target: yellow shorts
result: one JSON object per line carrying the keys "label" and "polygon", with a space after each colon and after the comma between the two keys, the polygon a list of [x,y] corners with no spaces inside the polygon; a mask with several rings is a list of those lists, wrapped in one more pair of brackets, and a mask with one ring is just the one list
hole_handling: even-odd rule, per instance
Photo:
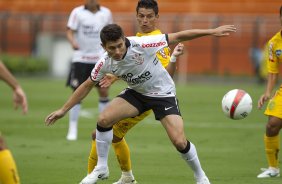
{"label": "yellow shorts", "polygon": [[280,87],[280,89],[276,91],[275,95],[269,100],[267,107],[264,113],[266,115],[277,117],[282,119],[282,90]]}
{"label": "yellow shorts", "polygon": [[137,124],[146,117],[153,111],[151,110],[149,110],[141,114],[140,115],[133,118],[128,118],[120,121],[114,124],[113,129],[113,134],[118,137],[121,138],[123,138],[129,130]]}

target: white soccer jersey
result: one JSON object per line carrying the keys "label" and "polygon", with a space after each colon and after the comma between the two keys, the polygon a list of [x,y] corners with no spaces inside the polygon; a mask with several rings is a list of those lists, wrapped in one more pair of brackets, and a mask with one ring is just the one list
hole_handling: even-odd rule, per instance
{"label": "white soccer jersey", "polygon": [[94,13],[90,11],[84,6],[79,6],[74,9],[71,13],[67,25],[71,30],[76,31],[75,36],[76,41],[79,47],[79,50],[74,50],[74,54],[72,60],[73,62],[92,63],[96,63],[101,57],[105,51],[101,46],[100,35],[101,30],[104,26],[113,22],[111,12],[108,8],[101,6],[99,10]]}
{"label": "white soccer jersey", "polygon": [[128,86],[138,92],[142,94],[147,96],[158,97],[175,96],[175,86],[173,81],[171,77],[162,65],[156,56],[156,52],[161,49],[168,46],[167,38],[165,34],[157,35],[141,37],[128,37],[126,40],[127,52],[123,60],[119,61],[114,60],[105,53],[104,57],[97,63],[91,74],[91,79],[94,81],[100,81],[106,73],[110,73],[127,82]]}

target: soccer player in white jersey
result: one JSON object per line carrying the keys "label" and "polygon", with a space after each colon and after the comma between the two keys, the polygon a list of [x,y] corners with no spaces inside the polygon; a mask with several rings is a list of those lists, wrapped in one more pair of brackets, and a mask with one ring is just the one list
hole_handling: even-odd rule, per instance
{"label": "soccer player in white jersey", "polygon": [[[113,136],[112,145],[121,170],[121,177],[115,182],[112,184],[136,184],[137,182],[134,176],[132,168],[130,150],[129,146],[126,141],[125,137],[130,130],[138,124],[145,118],[151,114],[153,110],[149,110],[135,117],[127,118],[122,120],[118,122],[113,125]],[[138,0],[136,8],[136,17],[138,24],[138,28],[139,32],[137,32],[136,36],[144,36],[162,34],[161,30],[157,29],[157,23],[159,16],[159,12],[158,3],[154,0]],[[176,67],[177,58],[183,54],[184,49],[184,45],[180,42],[173,50],[172,54],[170,54],[170,48],[168,47],[161,49],[155,54],[162,65],[169,73],[173,77]],[[98,157],[96,147],[96,131],[93,131],[92,135],[91,150],[88,159],[88,173],[92,172],[97,164]],[[102,87],[108,87],[117,79],[111,75],[106,75],[100,83]]]}
{"label": "soccer player in white jersey", "polygon": [[190,166],[194,173],[195,179],[197,184],[210,184],[209,180],[202,168],[200,164],[194,144],[187,140],[184,132],[183,123],[176,97],[176,92],[174,82],[168,73],[160,63],[156,56],[156,52],[166,46],[208,35],[217,36],[228,36],[231,32],[235,32],[236,28],[232,25],[226,25],[213,29],[198,29],[186,30],[174,33],[148,36],[144,37],[125,37],[121,27],[115,24],[110,24],[103,28],[100,34],[103,47],[107,51],[102,59],[97,63],[90,76],[71,96],[65,104],[59,109],[48,115],[45,120],[46,125],[51,125],[61,118],[79,101],[86,97],[91,90],[106,74],[111,73],[128,83],[129,87],[112,100],[99,116],[96,131],[96,142],[98,157],[98,163],[94,170],[81,181],[81,184],[94,184],[99,180],[108,178],[109,174],[108,165],[108,154],[113,136],[112,126],[120,120],[130,117],[134,117],[148,109],[152,109],[155,115],[156,120],[160,121],[167,132],[168,136],[175,147],[180,153],[185,162]]}
{"label": "soccer player in white jersey", "polygon": [[[67,86],[69,86],[75,91],[89,76],[97,61],[99,61],[104,52],[105,52],[100,43],[100,31],[104,26],[113,22],[112,17],[111,11],[107,8],[99,5],[96,0],[86,0],[85,5],[79,6],[74,8],[70,15],[67,25],[67,37],[74,51],[72,59],[72,63],[70,73],[67,82]],[[67,140],[77,140],[77,130],[80,108],[81,110],[81,102],[79,102],[70,110],[69,117],[69,128],[67,136]],[[108,94],[108,88],[101,88],[97,86],[99,97],[99,103],[98,108],[100,113],[103,110],[109,101]]]}

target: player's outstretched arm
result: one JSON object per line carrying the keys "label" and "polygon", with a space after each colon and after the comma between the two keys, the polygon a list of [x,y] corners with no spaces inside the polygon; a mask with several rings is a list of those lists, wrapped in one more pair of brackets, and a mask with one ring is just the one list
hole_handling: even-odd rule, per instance
{"label": "player's outstretched arm", "polygon": [[13,100],[15,109],[17,109],[20,105],[22,108],[22,110],[25,115],[28,111],[28,104],[26,96],[24,91],[21,87],[17,80],[10,72],[0,60],[0,79],[1,79],[7,83],[13,90]]}
{"label": "player's outstretched arm", "polygon": [[96,83],[97,82],[93,82],[89,77],[87,80],[80,85],[70,97],[64,105],[59,109],[55,111],[48,115],[45,119],[45,123],[46,125],[50,125],[54,124],[57,120],[61,118],[76,104],[83,100],[88,94]]}
{"label": "player's outstretched arm", "polygon": [[201,37],[210,35],[211,36],[216,36],[218,37],[227,36],[231,34],[229,33],[236,32],[236,27],[233,25],[225,25],[212,29],[196,29],[186,30],[174,33],[168,34],[168,36],[169,44],[173,44],[185,41],[190,40]]}

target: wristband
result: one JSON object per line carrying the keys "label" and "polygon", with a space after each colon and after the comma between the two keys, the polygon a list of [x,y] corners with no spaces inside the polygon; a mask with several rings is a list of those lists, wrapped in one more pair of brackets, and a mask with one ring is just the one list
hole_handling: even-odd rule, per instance
{"label": "wristband", "polygon": [[173,63],[174,63],[178,60],[177,59],[173,54],[170,58],[170,62]]}

